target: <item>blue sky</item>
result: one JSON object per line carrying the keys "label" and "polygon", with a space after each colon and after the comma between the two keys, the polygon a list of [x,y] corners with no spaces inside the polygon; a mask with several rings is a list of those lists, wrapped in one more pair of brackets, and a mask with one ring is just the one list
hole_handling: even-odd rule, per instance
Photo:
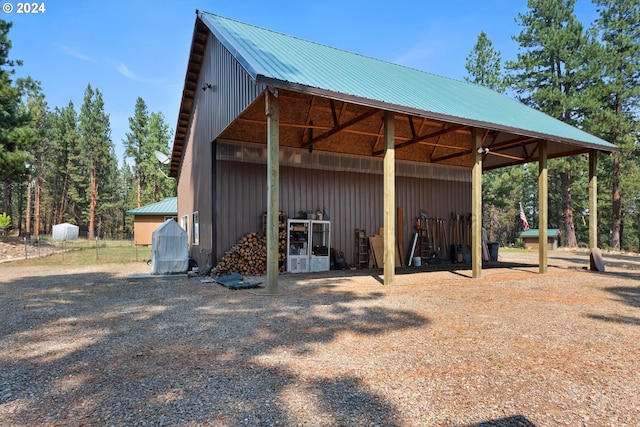
{"label": "blue sky", "polygon": [[[420,1],[386,0],[249,1],[113,0],[44,0],[45,13],[18,14],[16,0],[0,0],[4,10],[8,2],[14,7],[11,13],[0,12],[0,18],[14,23],[9,35],[13,45],[9,58],[25,61],[17,70],[16,76],[29,76],[41,82],[50,108],[65,106],[72,100],[78,112],[88,83],[104,95],[106,113],[110,115],[113,142],[120,161],[123,154],[122,142],[128,129],[128,118],[132,115],[137,97],[144,98],[150,112],[162,112],[173,133],[175,128],[197,9],[217,14],[291,35],[460,80],[466,75],[465,62],[480,32],[485,31],[504,60],[515,59],[519,46],[510,38],[521,31],[514,18],[527,11],[526,0],[426,0]],[[577,0],[576,13],[586,27],[596,18],[595,8],[589,0]]]}

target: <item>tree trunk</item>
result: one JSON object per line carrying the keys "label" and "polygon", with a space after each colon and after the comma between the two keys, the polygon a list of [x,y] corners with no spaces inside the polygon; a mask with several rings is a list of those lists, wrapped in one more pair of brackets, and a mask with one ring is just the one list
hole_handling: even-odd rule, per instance
{"label": "tree trunk", "polygon": [[95,214],[98,194],[97,173],[95,169],[91,171],[90,186],[91,190],[90,211],[89,223],[88,234],[88,239],[93,239],[95,236],[94,230],[95,226]]}
{"label": "tree trunk", "polygon": [[31,198],[32,190],[32,182],[30,179],[27,185],[27,186],[26,194],[27,200],[25,216],[25,232],[28,234],[32,233],[31,232],[31,202],[32,196]]}
{"label": "tree trunk", "polygon": [[63,223],[64,218],[64,214],[66,210],[67,206],[67,198],[68,188],[69,174],[68,167],[65,173],[63,185],[59,208],[58,217],[58,223]]}
{"label": "tree trunk", "polygon": [[36,237],[40,235],[40,221],[41,209],[42,179],[37,177],[35,184],[34,193],[34,222],[33,233]]}
{"label": "tree trunk", "polygon": [[610,245],[613,250],[620,250],[621,238],[621,199],[619,186],[620,172],[620,152],[614,153],[613,162],[612,195],[612,232]]}
{"label": "tree trunk", "polygon": [[578,246],[576,237],[573,217],[573,213],[571,191],[571,175],[569,170],[560,173],[561,178],[562,194],[563,224],[565,240],[565,247],[573,248]]}
{"label": "tree trunk", "polygon": [[12,216],[11,207],[11,189],[10,184],[5,182],[4,185],[4,207],[3,212],[10,216]]}
{"label": "tree trunk", "polygon": [[137,207],[140,208],[141,206],[141,174],[138,170],[137,177]]}

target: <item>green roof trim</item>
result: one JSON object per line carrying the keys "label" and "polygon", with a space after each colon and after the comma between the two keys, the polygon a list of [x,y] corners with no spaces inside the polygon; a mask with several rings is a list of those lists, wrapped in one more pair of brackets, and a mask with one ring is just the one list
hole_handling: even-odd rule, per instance
{"label": "green roof trim", "polygon": [[126,215],[177,215],[178,210],[177,207],[177,197],[173,197],[171,198],[167,198],[162,201],[126,211]]}
{"label": "green roof trim", "polygon": [[[529,229],[529,230],[521,232],[520,236],[521,238],[526,237],[539,237],[539,229]],[[547,232],[548,237],[556,236],[561,233],[559,229],[548,229]]]}
{"label": "green roof trim", "polygon": [[484,87],[432,74],[415,69],[334,48],[237,21],[206,12],[198,12],[198,16],[252,77],[256,82],[373,106],[392,111],[423,116],[455,123],[492,129],[559,142],[571,143],[604,151],[618,151],[618,147],[610,143],[540,112],[506,96]]}

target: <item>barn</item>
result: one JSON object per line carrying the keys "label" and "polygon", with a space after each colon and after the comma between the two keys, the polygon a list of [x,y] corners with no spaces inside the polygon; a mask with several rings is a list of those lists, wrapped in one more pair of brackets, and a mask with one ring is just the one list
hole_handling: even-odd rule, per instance
{"label": "barn", "polygon": [[[269,292],[277,292],[280,226],[283,213],[288,218],[313,218],[313,212],[324,212],[330,223],[330,247],[341,249],[349,261],[357,257],[354,232],[365,231],[367,236],[379,235],[383,244],[384,284],[393,283],[398,251],[409,256],[417,218],[423,217],[451,222],[452,218],[468,218],[470,258],[474,277],[480,277],[482,268],[481,221],[482,171],[527,162],[539,162],[540,229],[547,230],[547,159],[588,153],[590,159],[591,207],[596,207],[596,153],[617,151],[615,146],[488,89],[308,41],[197,10],[192,41],[171,157],[169,175],[177,179],[179,222],[189,231],[190,255],[203,265],[209,258],[215,263],[247,232],[265,230],[267,238],[267,283]],[[542,245],[540,271],[546,272],[546,253]],[[595,227],[590,244],[595,247]]]}

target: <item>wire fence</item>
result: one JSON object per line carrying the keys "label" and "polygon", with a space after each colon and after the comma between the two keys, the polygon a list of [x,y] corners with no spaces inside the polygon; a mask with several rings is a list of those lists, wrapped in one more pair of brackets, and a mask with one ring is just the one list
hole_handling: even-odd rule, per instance
{"label": "wire fence", "polygon": [[92,239],[82,238],[66,241],[54,241],[49,237],[42,236],[38,239],[30,239],[23,237],[20,242],[12,244],[12,249],[0,262],[41,259],[46,257],[52,262],[60,261],[71,264],[75,263],[84,264],[92,262],[108,263],[145,262],[151,258],[151,248],[147,246],[137,246],[133,239],[110,239],[98,238]]}

